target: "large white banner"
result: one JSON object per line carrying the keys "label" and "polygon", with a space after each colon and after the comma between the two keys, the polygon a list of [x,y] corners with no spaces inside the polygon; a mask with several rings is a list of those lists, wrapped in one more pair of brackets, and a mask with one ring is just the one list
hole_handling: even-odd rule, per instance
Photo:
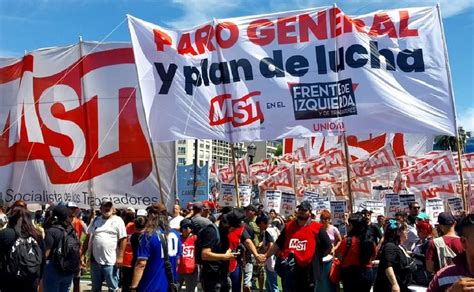
{"label": "large white banner", "polygon": [[278,139],[289,137],[306,137],[324,134],[336,135],[344,131],[348,134],[390,132],[455,135],[455,115],[449,80],[445,46],[437,7],[412,8],[380,11],[363,15],[347,16],[337,7],[321,7],[305,10],[216,20],[185,30],[172,30],[129,16],[129,25],[146,115],[153,140],[162,141],[199,138],[224,140],[229,142]]}
{"label": "large white banner", "polygon": [[[82,207],[99,206],[103,198],[111,198],[117,207],[132,206],[142,208],[161,201],[156,172],[149,141],[141,99],[139,94],[133,54],[130,43],[104,43],[82,42],[76,45],[32,51],[20,59],[4,59],[0,61],[0,196],[7,205],[21,199],[29,203],[56,203],[60,201],[73,201]],[[174,189],[173,172],[175,162],[174,145],[155,145],[157,159],[159,163],[162,187],[166,194]],[[164,203],[174,204],[173,197]]]}

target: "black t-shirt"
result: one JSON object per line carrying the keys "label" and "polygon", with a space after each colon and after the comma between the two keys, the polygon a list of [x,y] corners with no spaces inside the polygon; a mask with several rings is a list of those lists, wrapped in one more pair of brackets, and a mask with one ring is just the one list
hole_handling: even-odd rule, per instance
{"label": "black t-shirt", "polygon": [[[202,229],[199,233],[199,235],[203,250],[204,248],[210,248],[213,253],[225,253],[229,247],[229,243],[228,239],[227,234],[223,229],[219,229],[219,233],[220,241],[216,233],[216,229],[213,225],[208,225]],[[218,277],[220,274],[222,277],[227,276],[227,274],[229,263],[228,261],[203,261],[202,270],[204,275],[214,274]]]}
{"label": "black t-shirt", "polygon": [[380,253],[380,261],[377,275],[374,287],[374,291],[391,291],[391,286],[390,282],[387,277],[385,271],[388,267],[392,267],[401,291],[410,291],[407,286],[411,275],[406,272],[403,267],[407,267],[408,259],[401,247],[391,242],[384,244]]}
{"label": "black t-shirt", "polygon": [[373,238],[373,239],[377,245],[378,241],[379,242],[383,235],[381,231],[379,226],[377,224],[373,223],[371,223],[370,225],[369,223],[368,229],[369,237]]}
{"label": "black t-shirt", "polygon": [[58,246],[61,240],[64,235],[63,233],[63,229],[59,229],[61,228],[57,226],[53,226],[45,230],[45,249],[50,251],[49,255],[47,259],[51,261],[52,257],[54,251]]}
{"label": "black t-shirt", "polygon": [[134,267],[137,259],[137,251],[139,246],[140,240],[140,238],[143,233],[139,232],[135,232],[135,233],[131,235],[130,239],[130,243],[132,248],[133,255],[131,264],[133,268]]}

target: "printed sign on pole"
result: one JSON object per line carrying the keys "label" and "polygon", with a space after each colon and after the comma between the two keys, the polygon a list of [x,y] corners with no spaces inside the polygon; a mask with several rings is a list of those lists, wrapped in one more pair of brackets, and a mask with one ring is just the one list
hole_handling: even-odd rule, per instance
{"label": "printed sign on pole", "polygon": [[285,218],[291,215],[293,215],[296,209],[296,199],[295,194],[287,192],[282,192],[281,194],[281,198],[280,215],[284,216]]}
{"label": "printed sign on pole", "polygon": [[269,190],[265,191],[265,198],[264,203],[265,211],[269,212],[272,209],[276,210],[280,210],[282,194],[282,192],[278,190]]}
{"label": "printed sign on pole", "polygon": [[219,203],[221,207],[225,207],[228,206],[232,207],[236,207],[236,205],[235,188],[233,184],[221,184],[220,187]]}
{"label": "printed sign on pole", "polygon": [[370,211],[372,211],[371,220],[374,224],[375,223],[377,222],[377,217],[380,215],[385,215],[384,209],[384,205],[382,201],[366,201],[366,209]]}
{"label": "printed sign on pole", "polygon": [[252,190],[252,186],[250,185],[239,185],[239,193],[240,203],[242,207],[246,207],[246,206],[250,205],[251,201]]}
{"label": "printed sign on pole", "polygon": [[333,225],[338,225],[343,223],[344,219],[344,214],[346,211],[346,201],[331,201],[330,203],[331,213],[332,217]]}
{"label": "printed sign on pole", "polygon": [[448,198],[448,204],[452,214],[455,216],[461,216],[464,210],[463,206],[463,202],[461,198],[455,197],[453,198]]}
{"label": "printed sign on pole", "polygon": [[390,193],[385,195],[386,203],[386,213],[388,218],[395,218],[395,214],[400,211],[400,202],[399,195],[394,193]]}
{"label": "printed sign on pole", "polygon": [[[185,208],[188,202],[193,202],[194,169],[194,165],[187,165],[185,166],[177,166],[177,188],[178,196],[180,200],[180,205]],[[196,201],[203,201],[208,199],[209,189],[208,168],[207,163],[203,168],[197,167],[196,186],[197,184],[196,197]]]}
{"label": "printed sign on pole", "polygon": [[426,212],[429,216],[432,223],[433,224],[437,224],[438,222],[438,215],[443,212],[445,211],[444,208],[443,200],[439,199],[427,199],[426,202]]}
{"label": "printed sign on pole", "polygon": [[400,194],[399,197],[400,203],[400,207],[401,211],[409,212],[409,204],[416,201],[415,199],[415,195],[413,194]]}

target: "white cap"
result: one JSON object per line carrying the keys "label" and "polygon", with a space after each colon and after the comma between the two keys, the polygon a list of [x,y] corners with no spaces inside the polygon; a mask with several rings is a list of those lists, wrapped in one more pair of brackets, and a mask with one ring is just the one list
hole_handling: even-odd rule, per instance
{"label": "white cap", "polygon": [[73,202],[69,202],[65,205],[69,208],[78,208],[77,204]]}
{"label": "white cap", "polygon": [[147,211],[143,209],[139,209],[137,212],[137,216],[147,216]]}
{"label": "white cap", "polygon": [[127,210],[129,210],[133,212],[134,213],[135,213],[135,209],[132,207],[127,207]]}

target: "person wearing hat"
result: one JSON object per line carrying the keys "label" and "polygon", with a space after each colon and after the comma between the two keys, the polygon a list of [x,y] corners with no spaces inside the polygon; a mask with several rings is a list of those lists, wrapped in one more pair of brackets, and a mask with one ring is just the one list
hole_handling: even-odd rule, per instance
{"label": "person wearing hat", "polygon": [[443,212],[438,215],[438,225],[437,227],[442,236],[434,239],[429,243],[426,255],[426,267],[429,272],[434,273],[438,271],[445,266],[451,264],[455,255],[462,253],[464,250],[460,237],[456,235],[455,229],[456,221],[453,215],[449,212]]}
{"label": "person wearing hat", "polygon": [[81,256],[81,263],[85,266],[85,256],[88,249],[90,252],[92,291],[97,292],[101,291],[102,283],[104,279],[110,292],[119,290],[119,268],[122,266],[124,253],[126,245],[127,235],[124,221],[121,217],[114,215],[114,210],[112,201],[106,198],[102,200],[100,208],[100,216],[96,217],[90,226],[89,226],[85,242],[89,244],[83,244]]}
{"label": "person wearing hat", "polygon": [[[43,278],[43,291],[48,292],[56,292],[69,291],[71,285],[74,277],[80,269],[80,264],[79,260],[80,256],[80,242],[74,229],[71,223],[74,217],[74,212],[73,208],[68,208],[64,203],[53,207],[53,217],[50,227],[45,230],[45,256],[47,260],[47,264],[44,271]],[[77,246],[77,255],[72,255],[72,259],[77,259],[77,264],[73,270],[64,271],[61,266],[58,265],[59,258],[69,256],[61,253],[62,244],[66,235],[70,242],[75,241]]]}
{"label": "person wearing hat", "polygon": [[273,255],[278,253],[278,267],[277,272],[283,281],[284,291],[314,291],[317,287],[317,282],[320,276],[322,267],[322,258],[330,253],[332,247],[330,239],[328,235],[320,223],[312,220],[311,215],[312,207],[310,201],[303,201],[297,207],[296,220],[288,222],[282,231],[276,242],[265,254],[264,258],[267,259]]}
{"label": "person wearing hat", "polygon": [[184,219],[180,221],[180,226],[182,246],[182,255],[178,264],[177,270],[178,274],[178,283],[181,290],[184,283],[186,286],[186,292],[194,292],[197,286],[198,282],[198,269],[195,260],[195,243],[197,236],[192,233],[192,221],[189,219]]}
{"label": "person wearing hat", "polygon": [[441,292],[446,291],[450,292],[461,291],[474,291],[474,214],[471,213],[461,219],[457,227],[465,252],[458,255],[453,259],[453,265],[443,268],[435,275],[428,288],[428,292]]}

